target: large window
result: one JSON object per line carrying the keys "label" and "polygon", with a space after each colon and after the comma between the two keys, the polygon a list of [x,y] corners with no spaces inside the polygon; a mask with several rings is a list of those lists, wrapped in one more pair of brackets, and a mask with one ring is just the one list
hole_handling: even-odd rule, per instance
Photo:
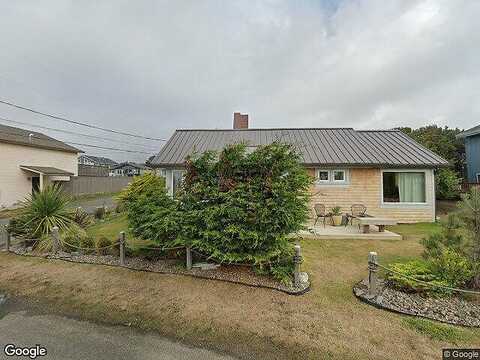
{"label": "large window", "polygon": [[342,169],[316,169],[316,182],[319,184],[346,184],[347,182],[347,171]]}
{"label": "large window", "polygon": [[426,193],[425,172],[389,172],[385,171],[383,174],[383,203],[426,203]]}

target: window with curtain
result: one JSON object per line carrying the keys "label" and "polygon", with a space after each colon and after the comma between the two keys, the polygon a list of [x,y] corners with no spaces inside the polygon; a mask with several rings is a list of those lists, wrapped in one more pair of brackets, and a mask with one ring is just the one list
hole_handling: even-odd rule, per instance
{"label": "window with curtain", "polygon": [[425,172],[383,172],[383,201],[386,203],[426,203],[426,195]]}

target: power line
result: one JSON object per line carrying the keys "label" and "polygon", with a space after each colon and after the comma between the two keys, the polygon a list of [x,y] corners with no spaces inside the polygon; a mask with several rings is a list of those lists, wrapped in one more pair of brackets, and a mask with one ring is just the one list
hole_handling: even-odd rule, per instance
{"label": "power line", "polygon": [[[36,125],[15,120],[8,119],[0,116],[0,120],[11,123],[23,125],[53,131],[82,136],[94,139],[97,139],[105,141],[115,142],[123,144],[135,145],[136,146],[148,147],[148,145],[146,145],[119,140],[111,139],[103,137],[75,132],[66,130],[53,128],[44,126]],[[155,150],[151,149],[153,150],[151,151],[157,151]]]}
{"label": "power line", "polygon": [[[78,143],[74,142],[60,141],[55,139],[49,138],[44,138],[36,136],[35,134],[27,135],[3,131],[0,131],[0,134],[4,134],[27,138],[34,138],[45,141],[50,141],[55,140],[62,143],[66,144],[82,146],[97,148],[102,149],[115,151],[119,151],[131,153],[135,153],[151,155],[151,154],[155,153],[154,151],[150,152],[133,150],[125,149],[110,147],[106,147],[90,144]],[[39,145],[41,144],[37,144],[33,143],[33,145]],[[24,144],[27,145],[27,143]]]}
{"label": "power line", "polygon": [[36,110],[7,101],[3,100],[0,100],[0,103],[13,107],[31,112],[37,114],[55,119],[77,125],[104,131],[122,135],[140,138],[148,140],[161,141],[168,141],[165,139],[163,139],[143,136],[122,131],[109,129],[77,121],[72,120],[59,116],[54,115]]}

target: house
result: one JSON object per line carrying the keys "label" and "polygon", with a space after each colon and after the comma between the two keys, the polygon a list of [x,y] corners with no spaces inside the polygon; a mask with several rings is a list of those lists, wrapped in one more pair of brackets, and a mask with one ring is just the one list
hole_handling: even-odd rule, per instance
{"label": "house", "polygon": [[118,164],[117,162],[108,158],[104,157],[100,157],[89,155],[83,154],[78,157],[78,164],[80,165],[93,166],[98,166],[110,168]]}
{"label": "house", "polygon": [[355,130],[351,128],[294,128],[272,129],[248,129],[248,115],[234,113],[234,129],[218,130],[207,129],[185,130],[177,130],[151,162],[158,173],[165,177],[169,193],[173,194],[182,180],[185,157],[195,152],[199,153],[209,150],[220,150],[229,144],[243,142],[252,147],[269,144],[275,141],[287,142],[295,146],[302,156],[304,166],[315,180],[311,190],[312,194],[312,209],[314,203],[323,203],[328,208],[340,206],[343,212],[349,212],[352,204],[364,204],[371,215],[393,218],[401,222],[428,222],[435,221],[435,192],[434,169],[448,165],[447,161],[419,144],[398,130]]}
{"label": "house", "polygon": [[47,184],[56,182],[69,181],[71,176],[77,176],[78,154],[83,151],[41,133],[9,126],[0,125],[0,162],[1,166],[0,177],[0,207],[8,207],[22,200],[33,191],[40,190]]}
{"label": "house", "polygon": [[119,164],[118,164],[110,169],[110,176],[136,176],[141,175],[152,170],[150,168],[143,164],[141,164],[130,162],[124,162]]}
{"label": "house", "polygon": [[457,135],[457,139],[458,138],[464,139],[465,143],[466,165],[467,166],[466,179],[468,183],[480,183],[480,125],[479,125],[461,133]]}

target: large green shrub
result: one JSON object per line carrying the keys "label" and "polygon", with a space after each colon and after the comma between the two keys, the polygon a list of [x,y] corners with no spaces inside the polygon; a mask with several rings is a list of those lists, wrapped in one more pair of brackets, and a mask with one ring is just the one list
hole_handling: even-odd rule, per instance
{"label": "large green shrub", "polygon": [[461,178],[458,177],[456,172],[449,168],[439,169],[435,177],[436,181],[436,195],[438,199],[451,200],[458,199],[460,195],[461,185]]}
{"label": "large green shrub", "polygon": [[224,262],[240,262],[259,263],[273,260],[286,255],[290,256],[291,247],[286,235],[300,230],[307,218],[308,212],[309,187],[311,179],[301,164],[299,155],[290,145],[274,143],[256,149],[251,152],[247,151],[247,146],[242,144],[233,145],[226,148],[219,154],[208,152],[198,157],[193,157],[187,160],[187,169],[182,189],[178,195],[179,205],[178,213],[181,217],[181,228],[179,234],[183,242],[190,243],[204,253]]}
{"label": "large green shrub", "polygon": [[156,176],[154,173],[146,173],[146,174],[136,177],[133,180],[126,188],[121,191],[117,198],[120,204],[124,205],[130,202],[135,201],[137,197],[143,194],[149,193],[153,193],[157,191],[162,191],[165,187],[165,181],[163,177]]}

